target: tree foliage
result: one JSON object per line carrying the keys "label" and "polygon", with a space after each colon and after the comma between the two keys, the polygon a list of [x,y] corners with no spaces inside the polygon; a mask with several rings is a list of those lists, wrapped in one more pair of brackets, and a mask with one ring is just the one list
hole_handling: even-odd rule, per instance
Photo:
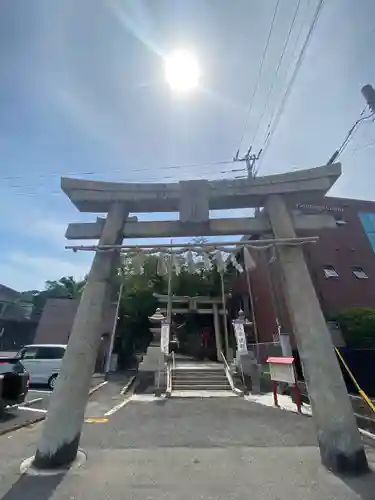
{"label": "tree foliage", "polygon": [[83,280],[77,281],[71,276],[63,277],[58,280],[46,281],[45,289],[41,291],[36,290],[32,290],[23,293],[23,297],[27,297],[31,301],[33,305],[32,318],[37,319],[39,318],[48,299],[53,298],[58,298],[75,299],[80,298],[86,283],[86,278]]}
{"label": "tree foliage", "polygon": [[51,281],[47,281],[46,284],[45,291],[55,298],[64,298],[75,299],[80,297],[86,284],[86,279],[80,281],[76,281],[71,275],[67,277],[63,277],[58,280]]}
{"label": "tree foliage", "polygon": [[[155,255],[146,255],[143,266],[144,271],[141,275],[134,264],[137,254],[129,253],[124,256],[118,273],[123,284],[123,293],[120,310],[120,319],[118,327],[118,331],[123,339],[122,350],[129,351],[134,348],[143,348],[150,339],[149,329],[151,325],[149,318],[155,311],[159,304],[154,294],[168,294],[168,275],[158,275],[158,262],[159,258]],[[198,264],[196,273],[190,273],[186,264],[182,262],[179,274],[173,271],[172,277],[172,294],[176,296],[221,296],[221,277],[211,257],[212,268],[208,270]],[[230,279],[234,272],[234,268],[230,267],[223,275],[227,292]]]}
{"label": "tree foliage", "polygon": [[337,315],[336,320],[340,326],[342,332],[346,342],[350,347],[375,348],[375,309],[371,308],[351,308]]}

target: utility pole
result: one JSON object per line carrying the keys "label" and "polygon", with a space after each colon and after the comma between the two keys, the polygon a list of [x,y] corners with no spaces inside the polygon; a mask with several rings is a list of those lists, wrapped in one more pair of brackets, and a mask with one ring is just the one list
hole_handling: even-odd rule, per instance
{"label": "utility pole", "polygon": [[119,312],[120,306],[121,301],[123,293],[124,283],[122,282],[119,290],[114,319],[113,322],[111,336],[105,364],[105,380],[108,380],[109,373],[111,368],[111,361],[115,338]]}
{"label": "utility pole", "polygon": [[366,108],[362,111],[361,116],[353,125],[349,130],[343,142],[339,148],[334,152],[328,161],[326,165],[332,164],[337,161],[338,158],[345,149],[357,128],[363,121],[373,118],[375,114],[375,91],[373,87],[369,84],[362,87],[361,92],[366,101],[367,104],[370,109],[371,113],[366,116],[362,116],[365,112]]}
{"label": "utility pole", "polygon": [[361,90],[362,94],[365,99],[367,103],[367,104],[372,112],[375,113],[375,91],[373,87],[369,84],[368,84],[361,88]]}
{"label": "utility pole", "polygon": [[247,173],[248,179],[250,179],[255,178],[256,174],[254,168],[256,161],[258,161],[262,152],[261,148],[257,154],[251,153],[252,149],[251,145],[247,152],[244,156],[240,158],[239,155],[239,149],[236,154],[233,158],[233,162],[245,162],[246,164]]}

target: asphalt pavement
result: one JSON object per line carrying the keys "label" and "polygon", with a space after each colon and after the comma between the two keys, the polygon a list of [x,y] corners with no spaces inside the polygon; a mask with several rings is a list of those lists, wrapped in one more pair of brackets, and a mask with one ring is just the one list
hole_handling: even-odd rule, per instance
{"label": "asphalt pavement", "polygon": [[[6,408],[2,416],[0,414],[0,435],[8,433],[16,429],[36,423],[44,419],[48,413],[48,407],[52,391],[46,386],[32,386],[29,390],[24,403]],[[100,375],[95,375],[92,380],[92,389],[100,385],[103,381],[103,377]],[[92,400],[88,403],[91,404]]]}
{"label": "asphalt pavement", "polygon": [[[33,498],[40,500],[59,500],[68,499],[81,500],[85,498],[115,500],[122,498],[164,500],[176,499],[277,500],[296,498],[303,500],[374,500],[375,475],[371,473],[359,479],[344,479],[331,474],[321,466],[313,422],[311,418],[246,401],[242,398],[157,399],[146,393],[121,394],[121,383],[108,382],[88,403],[81,444],[87,455],[87,461],[79,468],[68,473],[50,477],[19,476],[19,464],[35,451],[40,425],[23,429],[0,438],[0,500],[27,500]],[[370,464],[375,464],[374,449],[367,449]]]}
{"label": "asphalt pavement", "polygon": [[4,412],[0,417],[0,435],[11,431],[14,429],[24,426],[29,425],[44,419],[48,409],[49,399],[51,395],[51,391],[47,389],[37,389],[31,388],[28,393],[25,402],[19,405],[16,405],[6,408]]}

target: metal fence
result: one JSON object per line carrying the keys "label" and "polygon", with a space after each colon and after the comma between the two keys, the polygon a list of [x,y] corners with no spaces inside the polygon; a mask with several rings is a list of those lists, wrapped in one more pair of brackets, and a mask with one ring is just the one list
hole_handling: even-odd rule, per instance
{"label": "metal fence", "polygon": [[282,356],[281,346],[280,342],[269,342],[265,343],[261,343],[247,344],[248,351],[253,353],[255,359],[257,360],[258,364],[265,364],[268,357],[271,356]]}

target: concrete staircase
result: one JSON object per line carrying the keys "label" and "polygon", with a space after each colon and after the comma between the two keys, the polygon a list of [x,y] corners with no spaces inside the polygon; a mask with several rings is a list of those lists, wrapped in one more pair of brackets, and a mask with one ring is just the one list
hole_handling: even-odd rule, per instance
{"label": "concrete staircase", "polygon": [[176,366],[172,371],[172,395],[174,391],[178,392],[193,391],[231,391],[231,387],[229,383],[222,365],[214,364],[201,364]]}

